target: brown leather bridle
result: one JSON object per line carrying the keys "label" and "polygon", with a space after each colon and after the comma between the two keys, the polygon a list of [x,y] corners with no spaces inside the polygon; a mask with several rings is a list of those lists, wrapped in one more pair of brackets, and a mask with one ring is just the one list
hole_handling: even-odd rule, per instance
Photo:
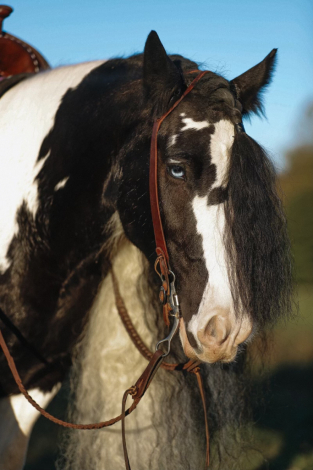
{"label": "brown leather bridle", "polygon": [[[201,71],[197,76],[190,84],[182,95],[165,114],[155,121],[152,132],[150,155],[149,186],[150,202],[157,256],[155,267],[156,271],[161,279],[162,285],[160,292],[160,299],[163,304],[163,315],[166,325],[169,326],[169,316],[170,312],[178,313],[178,298],[175,289],[175,277],[173,273],[170,269],[169,257],[160,213],[158,190],[158,152],[157,139],[159,130],[162,123],[165,119],[180,103],[190,91],[194,88],[196,84],[208,71]],[[198,70],[189,72],[190,73],[200,72]],[[158,272],[158,265],[160,269]]]}
{"label": "brown leather bridle", "polygon": [[[39,406],[26,390],[19,375],[15,364],[0,330],[0,343],[15,381],[20,391],[34,408],[38,410],[43,416],[55,423],[68,428],[81,429],[98,429],[112,425],[122,420],[122,439],[126,470],[131,470],[126,446],[125,427],[125,417],[135,409],[146,391],[159,367],[172,371],[185,371],[194,373],[197,378],[204,411],[206,438],[206,466],[209,466],[209,433],[204,388],[200,372],[200,361],[191,360],[183,364],[168,363],[163,360],[169,354],[171,341],[178,329],[180,317],[178,297],[175,288],[175,276],[170,267],[169,257],[165,240],[159,205],[158,188],[158,157],[157,140],[158,132],[163,121],[179,104],[188,93],[193,89],[196,84],[208,71],[203,71],[198,74],[182,95],[166,113],[154,122],[151,141],[149,182],[151,211],[155,237],[157,258],[155,264],[155,269],[161,279],[160,299],[163,305],[163,315],[166,325],[170,326],[170,317],[174,319],[170,334],[164,339],[158,342],[154,354],[149,350],[138,334],[132,323],[118,288],[118,283],[113,271],[111,271],[117,309],[124,326],[137,349],[149,362],[147,367],[134,385],[125,391],[122,402],[122,411],[120,415],[107,421],[89,424],[74,424],[56,418]],[[132,396],[133,402],[130,407],[126,409],[126,403],[128,395]],[[165,352],[160,349],[167,342],[167,348]],[[188,73],[200,72],[196,70]]]}

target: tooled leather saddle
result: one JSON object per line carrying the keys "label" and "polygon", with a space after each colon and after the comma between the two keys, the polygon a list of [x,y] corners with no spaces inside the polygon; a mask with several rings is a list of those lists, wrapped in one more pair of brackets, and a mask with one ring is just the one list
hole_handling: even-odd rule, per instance
{"label": "tooled leather saddle", "polygon": [[33,74],[50,68],[50,66],[43,56],[33,47],[22,40],[8,33],[3,31],[2,26],[4,19],[10,15],[13,10],[11,7],[4,5],[0,5],[0,97],[17,83]]}

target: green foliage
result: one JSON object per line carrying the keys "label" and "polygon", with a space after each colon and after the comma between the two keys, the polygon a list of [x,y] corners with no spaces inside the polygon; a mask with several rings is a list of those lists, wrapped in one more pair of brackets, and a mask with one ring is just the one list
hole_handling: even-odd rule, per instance
{"label": "green foliage", "polygon": [[313,146],[309,145],[305,147],[300,147],[293,150],[287,155],[289,166],[288,171],[280,176],[279,182],[284,194],[285,205],[295,264],[295,271],[296,281],[302,283],[313,283]]}

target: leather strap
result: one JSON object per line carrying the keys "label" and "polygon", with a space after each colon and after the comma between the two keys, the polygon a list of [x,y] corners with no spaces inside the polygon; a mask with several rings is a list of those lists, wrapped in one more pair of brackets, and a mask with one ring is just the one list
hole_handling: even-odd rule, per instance
{"label": "leather strap", "polygon": [[0,319],[3,323],[15,336],[24,347],[29,350],[38,361],[43,363],[44,364],[50,368],[52,364],[47,361],[43,356],[25,337],[21,332],[8,317],[0,307]]}
{"label": "leather strap", "polygon": [[[155,265],[155,269],[162,281],[162,286],[160,292],[163,297],[166,293],[164,304],[163,302],[163,318],[166,325],[170,326],[169,315],[172,309],[172,305],[169,301],[170,293],[170,285],[169,281],[170,269],[169,257],[166,244],[162,222],[160,212],[158,192],[158,153],[157,142],[158,132],[162,123],[165,119],[193,89],[197,83],[208,71],[203,71],[199,73],[196,70],[188,71],[189,74],[197,72],[198,74],[182,95],[165,114],[155,121],[152,132],[150,154],[149,179],[149,188],[151,212],[155,238],[157,258]],[[159,266],[160,272],[157,270]]]}
{"label": "leather strap", "polygon": [[[137,332],[133,324],[126,307],[118,286],[118,282],[114,273],[113,269],[111,269],[111,273],[114,293],[115,295],[116,306],[120,317],[127,332],[133,343],[142,356],[148,361],[152,360],[153,354],[150,350],[146,345]],[[198,366],[202,363],[199,361],[190,360],[185,363],[170,363],[163,361],[160,368],[171,371],[178,370],[176,371],[187,370],[187,371],[193,366]]]}
{"label": "leather strap", "polygon": [[[202,400],[204,413],[206,434],[206,464],[208,467],[209,461],[209,432],[204,389],[202,379],[200,373],[200,361],[189,360],[185,363],[170,363],[164,362],[161,350],[157,350],[154,354],[148,349],[135,329],[133,324],[130,318],[124,302],[119,290],[117,280],[113,271],[111,273],[118,312],[126,330],[137,349],[149,363],[135,385],[126,390],[123,396],[122,405],[122,411],[120,415],[107,421],[88,424],[79,424],[66,422],[55,417],[39,406],[26,390],[19,375],[14,361],[7,347],[7,346],[0,329],[0,345],[4,353],[13,376],[20,391],[32,406],[38,410],[44,417],[57,424],[67,428],[80,429],[99,429],[110,426],[122,420],[122,435],[123,449],[126,469],[131,470],[126,445],[126,440],[125,417],[129,415],[137,406],[150,384],[158,368],[161,367],[166,370],[179,371],[185,370],[196,375]],[[131,395],[133,399],[132,405],[126,410],[126,403],[128,395]]]}
{"label": "leather strap", "polygon": [[[149,366],[154,367],[153,365],[162,352],[158,350],[153,355],[137,332],[132,322],[119,289],[117,280],[112,268],[111,273],[117,309],[124,326],[130,337],[133,343],[142,356],[150,362]],[[206,466],[209,467],[209,445],[210,441],[208,421],[205,393],[200,369],[201,361],[190,360],[185,363],[167,363],[164,360],[156,366],[166,370],[179,371],[183,371],[183,370],[196,375],[203,407],[205,425],[206,441]],[[124,393],[122,404],[122,439],[125,463],[126,470],[131,470],[126,446],[125,425],[125,409],[127,397],[130,393],[134,398],[134,388],[132,387]],[[135,388],[137,386],[141,379],[137,381]],[[154,369],[153,375],[157,371]],[[152,377],[148,379],[151,381]]]}
{"label": "leather strap", "polygon": [[[135,385],[130,388],[124,393],[123,400],[122,413],[116,417],[106,421],[88,424],[78,424],[66,422],[55,417],[42,408],[27,392],[16,368],[15,363],[7,347],[7,346],[0,329],[0,345],[4,353],[15,381],[20,391],[32,406],[39,411],[41,415],[53,422],[66,428],[90,430],[91,429],[99,429],[110,426],[122,420],[132,412],[136,408],[144,394],[148,388],[154,375],[161,364],[163,360],[163,354],[161,350],[156,351],[152,356],[147,366],[137,381]],[[133,404],[127,409],[125,409],[126,399],[129,394],[131,394],[133,398]]]}
{"label": "leather strap", "polygon": [[[44,417],[57,424],[67,428],[86,430],[91,429],[99,429],[110,426],[122,420],[122,435],[123,449],[126,469],[131,470],[126,446],[125,423],[125,417],[129,415],[137,406],[150,384],[158,368],[161,367],[167,370],[173,370],[180,371],[185,370],[196,375],[202,400],[204,412],[207,445],[206,450],[206,464],[209,465],[209,432],[204,389],[202,379],[200,373],[200,361],[190,360],[184,364],[176,363],[167,363],[163,361],[163,354],[161,350],[157,350],[154,354],[148,349],[136,331],[130,318],[120,293],[115,275],[112,270],[112,277],[117,309],[123,323],[128,333],[134,344],[139,351],[149,362],[146,368],[134,386],[130,387],[124,394],[122,402],[122,411],[120,415],[109,420],[101,422],[88,424],[79,424],[66,422],[55,417],[42,408],[28,393],[23,384],[16,367],[14,360],[11,355],[2,334],[0,329],[0,345],[4,353],[15,381],[20,391],[32,406],[40,412]],[[126,403],[128,395],[131,395],[133,399],[132,405],[126,410]]]}
{"label": "leather strap", "polygon": [[200,393],[203,407],[205,425],[206,441],[206,467],[208,467],[210,462],[210,437],[208,421],[207,409],[206,402],[205,394],[202,377],[201,374],[200,368],[199,366],[189,372],[193,372],[196,376]]}
{"label": "leather strap", "polygon": [[[148,387],[155,373],[162,363],[159,362],[162,360],[162,354],[159,349],[154,355],[147,369],[141,377],[141,380],[146,380],[142,384],[140,391],[137,392],[136,386],[132,387],[125,391],[122,402],[122,441],[125,464],[126,470],[131,470],[128,454],[126,440],[126,429],[125,422],[126,410],[125,412],[127,398],[130,394],[136,402],[136,394],[142,393],[139,400]],[[204,388],[199,366],[194,369],[189,371],[196,375],[202,401],[205,421],[206,443],[206,457],[205,462],[206,468],[209,467],[210,459],[209,454],[210,450],[209,441],[210,440],[206,404]]]}
{"label": "leather strap", "polygon": [[[42,408],[38,404],[28,393],[24,386],[16,368],[15,363],[7,347],[7,346],[0,329],[0,345],[4,353],[13,376],[16,383],[20,391],[32,406],[40,412],[44,417],[57,424],[67,428],[80,429],[98,429],[110,426],[114,424],[122,419],[122,415],[120,415],[107,421],[89,424],[76,424],[67,422],[59,419],[53,416]],[[125,416],[131,413],[136,407],[139,402],[131,404],[133,405],[124,412]]]}
{"label": "leather strap", "polygon": [[131,470],[128,455],[126,443],[126,436],[125,419],[126,413],[125,409],[128,395],[131,395],[134,401],[133,405],[137,406],[139,402],[149,386],[154,376],[161,364],[163,360],[163,354],[161,350],[157,350],[153,355],[147,367],[143,373],[134,386],[125,391],[122,402],[122,440],[125,464],[127,470]]}
{"label": "leather strap", "polygon": [[[152,136],[151,140],[150,159],[149,182],[150,201],[156,248],[157,256],[164,256],[165,261],[167,266],[169,266],[169,257],[168,253],[161,219],[159,206],[157,168],[157,140],[158,132],[163,121],[180,103],[190,91],[194,88],[196,84],[208,71],[201,71],[187,88],[183,94],[163,116],[156,120],[153,126]],[[189,73],[195,72],[193,71]]]}

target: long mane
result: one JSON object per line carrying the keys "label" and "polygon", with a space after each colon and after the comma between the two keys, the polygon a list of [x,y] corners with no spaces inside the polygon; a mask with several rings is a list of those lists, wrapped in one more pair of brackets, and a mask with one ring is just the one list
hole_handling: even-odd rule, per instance
{"label": "long mane", "polygon": [[[285,219],[276,188],[275,172],[265,152],[253,139],[243,133],[236,135],[232,150],[228,178],[228,198],[225,205],[226,227],[225,241],[233,294],[236,306],[242,304],[258,322],[261,332],[266,322],[272,321],[289,312],[291,307],[291,275],[290,252]],[[166,468],[168,461],[174,470],[189,464],[192,469],[195,454],[203,456],[204,448],[203,414],[197,384],[192,377],[174,373],[161,373],[158,377],[158,391],[149,390],[153,402],[149,419],[162,452],[151,449],[153,443],[145,442],[145,453],[151,457],[149,468]],[[247,396],[249,392],[249,381],[246,373],[246,348],[242,347],[235,362],[230,364],[207,364],[203,365],[212,447],[211,456],[212,469],[236,468],[236,463],[242,452],[249,449],[248,443],[237,437],[237,430],[244,428],[250,417]],[[94,312],[90,320],[89,332],[78,347],[72,374],[72,387],[75,397],[72,404],[71,419],[78,421],[91,417],[96,420],[107,414],[107,410],[100,404],[111,401],[96,381],[105,374],[105,362],[95,360],[103,355],[103,346],[109,339],[109,321],[113,323],[114,300],[110,299],[111,311]],[[72,470],[83,467],[88,460],[88,468],[97,468],[105,450],[105,445],[111,446],[117,438],[112,430],[104,433],[72,434],[63,441],[66,445],[65,458],[58,463],[61,470]],[[165,334],[158,298],[157,285],[153,272],[145,260],[137,267],[140,273],[135,291],[128,293],[130,303],[136,299],[142,304],[133,310],[141,313],[140,322],[144,317],[146,330],[153,339],[151,345]],[[177,337],[171,352],[175,361],[184,360],[180,343]],[[107,284],[105,297],[106,301],[112,294]],[[191,452],[190,445],[200,450]],[[111,363],[119,363],[117,356]],[[157,399],[162,407],[156,406]],[[179,456],[176,450],[179,442]],[[160,409],[162,418],[162,426],[160,420]]]}
{"label": "long mane", "polygon": [[290,244],[287,232],[287,225],[281,202],[277,192],[275,172],[272,164],[266,154],[265,150],[244,132],[236,134],[233,145],[230,162],[228,178],[228,196],[225,206],[225,213],[227,224],[225,235],[225,241],[228,258],[229,273],[235,305],[241,304],[261,328],[266,323],[275,321],[280,317],[291,312],[292,277],[292,268],[290,250]]}
{"label": "long mane", "polygon": [[[157,378],[157,389],[151,388],[146,399],[152,398],[150,422],[162,451],[153,452],[153,440],[145,442],[145,451],[150,458],[149,468],[167,468],[169,461],[173,470],[180,469],[184,465],[202,465],[204,452],[205,437],[203,412],[196,379],[189,374],[161,371]],[[243,445],[236,442],[236,432],[247,422],[248,410],[246,399],[247,383],[245,376],[245,351],[243,350],[235,363],[227,364],[203,365],[202,371],[206,393],[211,441],[211,463],[212,469],[232,468],[243,449]],[[104,345],[114,333],[109,329],[112,325],[114,299],[110,290],[106,290],[104,297],[106,301],[101,310],[93,312],[85,335],[77,346],[71,376],[71,389],[74,397],[70,404],[70,419],[77,422],[88,419],[99,420],[108,414],[106,407],[112,400],[118,405],[120,396],[107,396],[105,387],[99,387],[99,377],[116,382],[117,373],[111,376],[105,376],[108,365],[103,355]],[[59,459],[58,468],[64,470],[72,470],[85,467],[98,468],[105,453],[106,446],[112,445],[110,439],[117,440],[120,446],[118,431],[109,430],[103,432],[91,431],[87,433],[69,431],[62,439],[63,456]],[[125,295],[126,306],[132,305],[133,299],[137,298],[139,302],[134,310],[140,311],[140,316],[137,320],[152,339],[150,346],[165,335],[163,318],[158,299],[158,290],[154,272],[142,255],[140,255],[136,287]],[[179,339],[177,336],[171,346],[171,358],[175,361],[185,361]],[[128,355],[136,362],[136,351],[130,350]],[[130,368],[128,380],[133,380],[136,372]],[[131,448],[131,437],[128,437],[130,451],[133,456],[135,448]],[[144,437],[138,434],[136,441],[138,446]],[[147,334],[143,338],[147,342]],[[127,422],[128,429],[132,426]]]}
{"label": "long mane", "polygon": [[[236,361],[228,364],[202,364],[201,372],[203,377],[206,394],[206,400],[209,419],[210,443],[210,466],[214,469],[232,468],[235,463],[243,453],[251,448],[251,441],[247,425],[251,419],[251,412],[249,396],[251,392],[249,373],[249,361],[247,361],[247,349],[244,345],[238,354]],[[191,374],[180,374],[174,373],[177,389],[180,397],[178,401],[176,392],[166,397],[167,408],[170,412],[165,420],[165,427],[175,433],[175,428],[183,425],[180,419],[173,421],[171,410],[175,410],[178,416],[185,415],[187,426],[197,426],[197,432],[204,437],[205,433],[203,419],[203,412],[197,385]],[[137,286],[137,290],[142,303],[146,303],[145,292],[149,293],[153,308],[146,309],[144,319],[147,326],[157,338],[164,337],[165,333],[163,320],[158,297],[158,287],[153,269],[146,264]],[[186,358],[183,353],[181,343],[177,335],[171,346],[171,357],[176,361],[184,362]],[[169,440],[168,462],[175,451]],[[185,387],[188,391],[188,402],[181,392]],[[243,430],[239,439],[238,429]],[[163,386],[166,391],[166,376]],[[189,410],[185,410],[188,405]]]}

